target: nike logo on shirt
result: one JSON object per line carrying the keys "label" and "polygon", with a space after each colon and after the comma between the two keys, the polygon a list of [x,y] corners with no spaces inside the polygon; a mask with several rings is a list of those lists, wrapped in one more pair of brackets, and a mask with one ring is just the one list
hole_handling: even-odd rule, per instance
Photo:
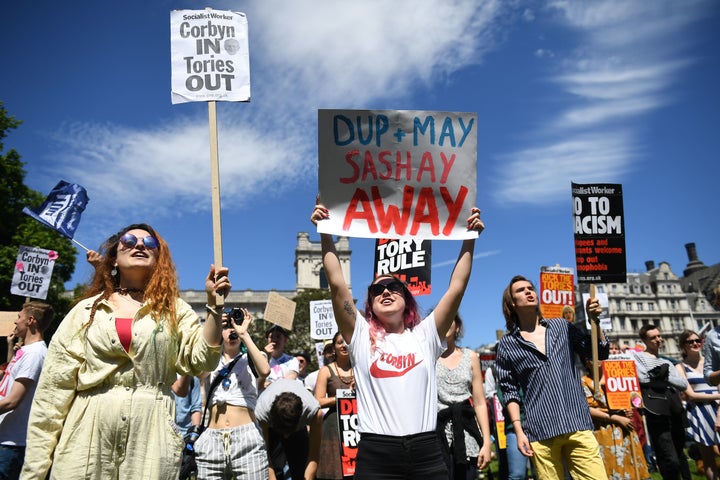
{"label": "nike logo on shirt", "polygon": [[375,378],[390,378],[403,376],[422,362],[422,360],[418,362],[415,361],[415,354],[410,354],[401,356],[387,355],[383,354],[371,364],[369,371],[370,375]]}

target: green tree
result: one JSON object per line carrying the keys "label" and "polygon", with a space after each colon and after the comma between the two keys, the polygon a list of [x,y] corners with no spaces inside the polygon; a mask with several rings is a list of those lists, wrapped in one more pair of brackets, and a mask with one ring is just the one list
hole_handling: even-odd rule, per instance
{"label": "green tree", "polygon": [[40,206],[44,198],[41,193],[31,189],[25,185],[26,172],[23,168],[25,164],[16,150],[12,149],[4,153],[4,140],[10,131],[19,127],[21,121],[10,115],[0,101],[0,208],[3,213],[0,225],[0,298],[0,311],[15,311],[21,308],[26,298],[9,293],[19,247],[22,245],[52,250],[58,253],[46,302],[54,306],[55,312],[55,321],[45,336],[48,341],[57,325],[71,307],[72,299],[65,294],[64,283],[70,280],[74,271],[77,252],[71,241],[54,230],[43,225],[21,212],[24,207],[34,208]]}
{"label": "green tree", "polygon": [[293,298],[296,303],[292,335],[285,349],[288,353],[293,354],[299,351],[304,350],[308,351],[311,357],[311,361],[307,371],[309,372],[318,369],[318,365],[316,355],[314,355],[316,341],[310,337],[310,301],[330,299],[330,294],[329,290],[323,289],[309,289],[300,292],[297,296]]}

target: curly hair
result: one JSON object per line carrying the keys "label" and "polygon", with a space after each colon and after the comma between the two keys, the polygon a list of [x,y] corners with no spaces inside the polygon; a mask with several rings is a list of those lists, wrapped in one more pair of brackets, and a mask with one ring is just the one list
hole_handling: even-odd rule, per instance
{"label": "curly hair", "polygon": [[[404,282],[394,275],[385,274],[377,276],[372,283],[376,283],[384,278],[389,278],[397,280],[403,285],[403,296],[405,301],[404,318],[404,328],[411,329],[420,323],[421,317],[418,304]],[[371,351],[375,351],[377,342],[383,339],[387,332],[385,328],[377,318],[372,308],[372,303],[373,299],[369,294],[365,302],[364,315],[370,325],[370,333]]]}
{"label": "curly hair", "polygon": [[83,298],[88,298],[99,294],[92,307],[89,320],[85,326],[89,326],[93,321],[98,304],[103,300],[108,298],[119,287],[120,271],[115,275],[111,274],[116,262],[119,240],[128,231],[137,229],[144,230],[157,239],[158,243],[155,267],[145,287],[144,295],[154,318],[156,322],[165,316],[172,332],[176,332],[177,324],[176,301],[179,296],[177,273],[167,243],[150,225],[142,223],[129,225],[107,239],[99,250],[103,257],[102,262],[95,266],[95,272],[89,288]]}

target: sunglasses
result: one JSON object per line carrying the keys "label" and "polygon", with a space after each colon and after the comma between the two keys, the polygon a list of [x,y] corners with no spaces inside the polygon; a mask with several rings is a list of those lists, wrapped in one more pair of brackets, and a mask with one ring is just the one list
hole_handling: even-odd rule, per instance
{"label": "sunglasses", "polygon": [[685,341],[686,345],[698,345],[702,344],[702,340],[698,339],[693,339]]}
{"label": "sunglasses", "polygon": [[[134,235],[130,233],[126,233],[120,238],[119,242],[126,248],[132,248],[136,246],[138,242],[138,238]],[[152,250],[157,249],[159,245],[158,241],[155,237],[148,235],[141,239],[143,244],[145,248]]]}
{"label": "sunglasses", "polygon": [[404,285],[400,281],[392,279],[387,280],[383,280],[377,283],[371,284],[368,288],[368,296],[372,298],[382,294],[386,289],[392,293],[403,294],[404,292]]}

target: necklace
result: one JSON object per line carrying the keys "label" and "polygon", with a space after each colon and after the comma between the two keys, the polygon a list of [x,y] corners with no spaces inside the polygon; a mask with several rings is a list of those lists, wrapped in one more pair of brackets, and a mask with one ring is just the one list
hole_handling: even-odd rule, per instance
{"label": "necklace", "polygon": [[120,294],[121,295],[127,295],[131,293],[144,293],[144,290],[145,289],[116,287],[114,291]]}
{"label": "necklace", "polygon": [[337,375],[341,382],[345,384],[346,385],[351,385],[354,381],[354,374],[351,367],[349,371],[351,373],[348,375],[341,375],[341,372],[340,367],[336,362],[336,367]]}

